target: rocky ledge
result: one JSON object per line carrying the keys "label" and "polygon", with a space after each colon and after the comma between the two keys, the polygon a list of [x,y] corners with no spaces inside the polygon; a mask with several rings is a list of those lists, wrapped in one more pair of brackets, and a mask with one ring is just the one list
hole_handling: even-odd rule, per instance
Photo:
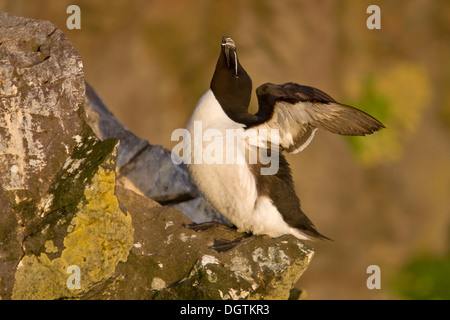
{"label": "rocky ledge", "polygon": [[253,236],[227,252],[220,252],[213,246],[217,239],[235,240],[243,235],[227,225],[218,225],[198,232],[187,226],[193,222],[218,221],[228,223],[199,194],[184,168],[172,163],[169,150],[149,144],[121,126],[84,79],[82,60],[62,32],[49,22],[34,20],[0,12],[0,299],[288,299],[295,283],[309,264],[314,250],[290,235],[275,239],[263,236]]}

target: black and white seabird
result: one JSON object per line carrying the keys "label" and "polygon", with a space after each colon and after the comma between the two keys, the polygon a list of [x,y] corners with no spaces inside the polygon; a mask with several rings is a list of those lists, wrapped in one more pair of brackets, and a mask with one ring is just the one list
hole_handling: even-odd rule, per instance
{"label": "black and white seabird", "polygon": [[[255,115],[248,112],[252,89],[252,80],[239,62],[234,40],[223,36],[220,54],[209,89],[199,100],[189,120],[186,129],[194,136],[195,123],[200,123],[203,130],[213,129],[224,134],[227,129],[236,129],[244,135],[249,129],[278,129],[278,141],[269,141],[269,143],[277,143],[279,166],[276,173],[269,175],[262,175],[259,170],[263,165],[259,160],[255,163],[203,163],[191,161],[188,167],[194,181],[207,200],[225,217],[241,231],[251,234],[264,234],[275,238],[289,233],[301,240],[329,239],[318,232],[313,224],[301,209],[299,199],[295,192],[290,168],[282,152],[295,153],[302,151],[312,140],[316,131],[321,128],[340,135],[367,135],[384,128],[383,124],[368,114],[353,107],[341,104],[322,91],[312,87],[289,83],[278,85],[267,83],[263,84],[256,89],[259,109]],[[224,145],[221,139],[211,139],[202,145],[203,152],[214,143]],[[245,149],[260,148],[262,146],[247,143]]]}

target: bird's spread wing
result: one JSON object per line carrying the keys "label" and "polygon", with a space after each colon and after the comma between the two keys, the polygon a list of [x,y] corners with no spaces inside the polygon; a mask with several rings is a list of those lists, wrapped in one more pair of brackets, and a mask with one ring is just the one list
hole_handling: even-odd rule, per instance
{"label": "bird's spread wing", "polygon": [[293,83],[288,83],[281,85],[266,83],[256,89],[260,109],[256,115],[261,122],[254,124],[254,128],[279,129],[279,145],[289,153],[296,153],[302,151],[311,141],[317,129],[325,129],[333,133],[344,135],[363,135],[370,134],[384,127],[382,123],[368,114],[351,106],[344,105],[339,103],[322,91],[312,87],[304,86]]}

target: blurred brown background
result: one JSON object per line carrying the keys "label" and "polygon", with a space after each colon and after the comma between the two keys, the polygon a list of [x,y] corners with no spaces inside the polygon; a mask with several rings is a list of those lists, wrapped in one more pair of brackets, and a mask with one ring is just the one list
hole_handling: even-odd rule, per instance
{"label": "blurred brown background", "polygon": [[[0,0],[0,10],[23,16],[51,21],[64,31],[83,58],[86,78],[121,123],[142,138],[170,149],[177,143],[170,141],[172,130],[184,127],[198,99],[208,88],[219,52],[221,37],[228,34],[236,41],[241,62],[251,76],[255,88],[265,82],[282,83],[291,81],[320,88],[337,100],[363,109],[381,120],[388,128],[369,137],[351,139],[320,132],[308,148],[300,154],[288,158],[293,168],[295,184],[304,210],[322,233],[335,241],[311,243],[316,250],[312,263],[297,285],[309,299],[357,299],[450,298],[450,62],[450,2],[445,0],[353,1],[274,1],[270,0],[188,1],[98,1]],[[375,3],[381,8],[381,30],[370,30],[366,27],[367,7]],[[71,3],[81,7],[81,30],[68,30],[66,9]],[[369,290],[366,286],[368,265],[378,265],[381,270],[381,290]],[[256,111],[256,100],[253,96],[251,108]]]}

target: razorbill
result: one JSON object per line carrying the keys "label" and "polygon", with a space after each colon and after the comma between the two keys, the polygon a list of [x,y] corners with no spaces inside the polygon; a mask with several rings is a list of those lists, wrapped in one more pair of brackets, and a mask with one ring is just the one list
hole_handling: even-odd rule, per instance
{"label": "razorbill", "polygon": [[[289,83],[278,85],[267,83],[263,84],[256,89],[259,109],[255,115],[248,112],[252,89],[251,79],[240,63],[238,57],[235,43],[230,37],[223,37],[219,57],[209,88],[198,102],[185,128],[193,138],[189,140],[190,147],[200,149],[189,153],[188,169],[197,186],[207,200],[225,217],[241,231],[251,234],[263,234],[274,237],[290,234],[302,240],[329,239],[318,232],[313,224],[301,209],[299,199],[296,195],[289,165],[282,152],[295,153],[300,152],[310,143],[318,129],[324,129],[340,135],[363,135],[370,134],[384,127],[382,123],[366,113],[350,106],[341,104],[322,91],[312,87]],[[263,175],[262,169],[268,169],[268,158],[277,162],[276,171]],[[249,160],[249,154],[257,149],[257,155],[253,162]],[[207,157],[224,157],[224,161],[208,161]],[[243,141],[242,148],[234,149],[237,140]],[[199,152],[204,152],[203,158],[193,159]],[[200,128],[204,134],[196,132]],[[260,132],[263,138],[257,139]],[[234,139],[226,139],[229,135]],[[230,129],[234,135],[229,134]]]}

